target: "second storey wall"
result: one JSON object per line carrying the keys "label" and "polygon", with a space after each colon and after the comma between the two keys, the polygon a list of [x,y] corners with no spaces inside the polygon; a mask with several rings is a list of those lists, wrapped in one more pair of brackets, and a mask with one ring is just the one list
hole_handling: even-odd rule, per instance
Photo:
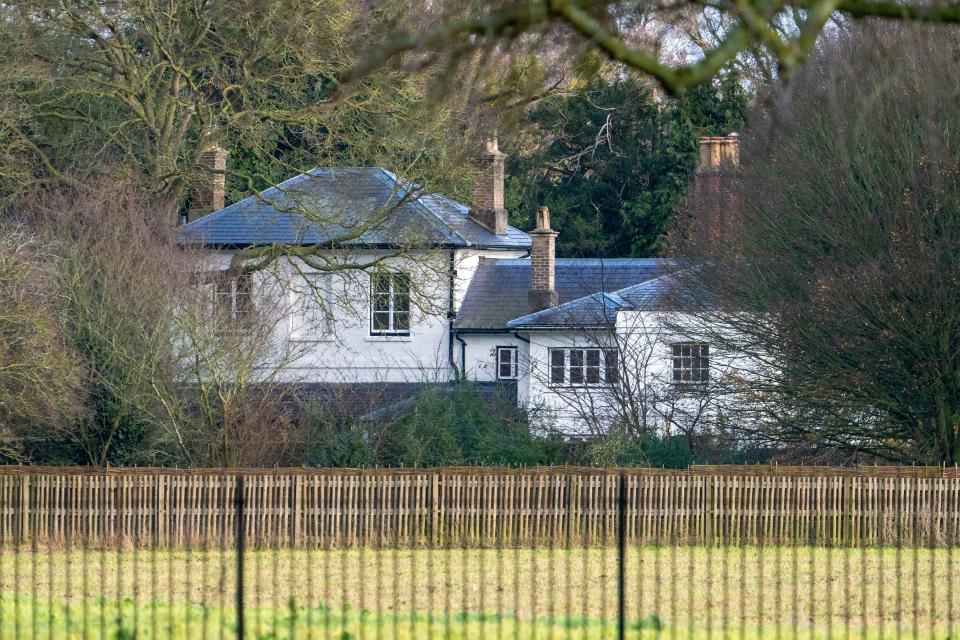
{"label": "second storey wall", "polygon": [[[297,290],[306,291],[303,274],[312,271],[303,263],[287,264],[283,261],[255,277],[259,290],[275,289],[277,282],[283,291],[286,318],[276,323],[278,342],[297,354],[293,362],[284,365],[279,377],[284,380],[310,383],[443,382],[451,380],[455,374],[450,362],[451,336],[448,315],[451,298],[450,264],[452,259],[455,272],[452,295],[455,312],[461,302],[481,256],[498,257],[519,257],[523,252],[471,251],[435,251],[410,258],[389,258],[379,266],[384,270],[409,274],[414,283],[409,328],[405,335],[379,335],[371,328],[371,273],[352,269],[322,277],[320,282],[329,284],[330,291],[325,297],[325,306],[330,311],[328,332],[296,326],[301,311],[296,301]],[[232,256],[230,252],[211,253],[211,267],[220,270],[227,268]],[[360,263],[375,259],[379,254],[369,252],[351,255],[350,259]],[[459,345],[454,344],[454,355],[459,359]]]}

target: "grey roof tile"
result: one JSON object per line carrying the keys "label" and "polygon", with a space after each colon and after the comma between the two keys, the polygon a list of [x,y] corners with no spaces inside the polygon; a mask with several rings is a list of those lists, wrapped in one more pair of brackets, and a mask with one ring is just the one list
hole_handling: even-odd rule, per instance
{"label": "grey roof tile", "polygon": [[655,310],[670,302],[668,295],[678,283],[677,272],[671,270],[676,266],[671,264],[663,275],[611,293],[600,292],[563,304],[509,321],[506,326],[512,329],[527,328],[567,328],[574,327],[591,328],[612,326],[615,322],[617,311],[633,309],[640,310]]}
{"label": "grey roof tile", "polygon": [[584,328],[606,327],[615,323],[617,310],[631,307],[623,299],[608,293],[600,292],[508,321],[507,327],[512,329],[549,328],[567,328],[571,327]]}
{"label": "grey roof tile", "polygon": [[617,291],[616,295],[632,308],[646,310],[651,310],[659,308],[667,301],[667,297],[678,282],[676,272],[671,272],[654,279]]}
{"label": "grey roof tile", "polygon": [[467,218],[468,208],[447,198],[433,194],[421,194],[416,186],[402,181],[389,171],[373,167],[314,169],[181,227],[178,231],[178,243],[223,247],[240,247],[276,244],[301,245],[321,245],[348,237],[342,244],[365,246],[429,246],[510,248],[523,250],[530,246],[529,235],[511,227],[504,236],[496,236]]}
{"label": "grey roof tile", "polygon": [[[562,310],[554,314],[553,322],[559,322],[565,313],[574,313],[581,322],[587,317],[600,318],[615,304],[631,304],[628,300],[621,300],[614,292],[657,278],[674,269],[674,262],[664,259],[637,258],[633,259],[556,259],[555,284],[558,295],[558,306],[546,311]],[[530,259],[482,259],[463,301],[455,325],[461,329],[504,329],[512,321],[531,315],[527,296],[530,284]],[[575,301],[577,305],[565,306]],[[605,296],[597,296],[601,293],[610,294]]]}

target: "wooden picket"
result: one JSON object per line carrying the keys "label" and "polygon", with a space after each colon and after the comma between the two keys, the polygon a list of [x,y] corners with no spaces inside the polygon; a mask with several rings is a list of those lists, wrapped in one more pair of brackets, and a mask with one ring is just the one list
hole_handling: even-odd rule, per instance
{"label": "wooden picket", "polygon": [[625,475],[627,543],[632,544],[804,544],[838,546],[946,546],[960,541],[960,474],[956,468],[868,467],[851,468],[743,466],[695,466],[685,470],[552,467],[515,470],[495,468],[398,469],[386,470],[305,469],[184,470],[141,468],[99,470],[79,468],[0,467],[0,542],[7,544],[122,544],[173,547],[231,544],[235,531],[234,512],[236,474],[245,475],[245,534],[249,546],[308,546],[331,547],[376,546],[610,545],[616,541],[618,476]]}

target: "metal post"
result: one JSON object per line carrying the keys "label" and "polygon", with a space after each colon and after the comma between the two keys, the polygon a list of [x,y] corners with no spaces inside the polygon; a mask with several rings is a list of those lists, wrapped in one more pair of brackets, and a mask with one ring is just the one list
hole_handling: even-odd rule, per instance
{"label": "metal post", "polygon": [[245,499],[244,476],[239,473],[236,477],[234,502],[235,508],[236,566],[237,570],[236,591],[237,626],[237,640],[244,640],[245,631],[244,596],[244,561],[245,539],[244,513]]}
{"label": "metal post", "polygon": [[625,564],[626,542],[626,511],[627,507],[625,475],[622,469],[619,474],[618,493],[618,545],[617,590],[617,611],[618,619],[617,634],[618,640],[624,640],[625,636]]}

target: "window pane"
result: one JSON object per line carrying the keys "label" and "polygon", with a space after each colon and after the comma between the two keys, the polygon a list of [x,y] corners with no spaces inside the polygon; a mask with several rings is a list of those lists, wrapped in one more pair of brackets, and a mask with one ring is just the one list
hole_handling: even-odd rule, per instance
{"label": "window pane", "polygon": [[389,320],[390,298],[390,293],[389,289],[390,283],[389,274],[373,274],[372,279],[372,297],[371,301],[372,311],[372,331],[382,332],[390,330]]}
{"label": "window pane", "polygon": [[586,380],[588,384],[600,384],[600,367],[601,359],[600,350],[596,349],[586,350],[586,362],[587,366],[586,375]]}
{"label": "window pane", "polygon": [[234,281],[234,293],[235,299],[234,303],[235,309],[235,315],[237,319],[249,317],[253,310],[252,293],[252,287],[250,277],[246,275],[242,275],[237,277]]}
{"label": "window pane", "polygon": [[223,318],[231,318],[233,309],[232,281],[228,280],[225,282],[218,282],[214,284],[214,307],[215,313],[219,314]]}
{"label": "window pane", "polygon": [[373,316],[373,329],[376,331],[388,331],[390,327],[389,324],[389,312],[375,312]]}
{"label": "window pane", "polygon": [[382,294],[387,295],[389,294],[390,280],[389,274],[373,274],[373,290],[375,294]]}
{"label": "window pane", "polygon": [[378,332],[409,332],[410,322],[409,279],[405,274],[380,273],[372,275],[372,330]]}
{"label": "window pane", "polygon": [[375,294],[373,300],[373,308],[375,312],[381,311],[385,312],[389,311],[389,296],[380,294]]}
{"label": "window pane", "polygon": [[504,379],[511,379],[515,377],[515,366],[516,350],[509,348],[500,348],[498,351],[498,377]]}
{"label": "window pane", "polygon": [[553,384],[560,384],[564,383],[565,375],[565,352],[561,349],[551,349],[550,352],[551,374],[550,381]]}
{"label": "window pane", "polygon": [[674,382],[693,383],[704,383],[709,381],[709,345],[704,343],[677,343],[672,346],[672,365]]}
{"label": "window pane", "polygon": [[410,299],[409,282],[405,276],[399,275],[394,278],[394,288],[393,292],[394,302],[394,309],[399,312],[408,312],[410,309]]}
{"label": "window pane", "polygon": [[705,344],[698,344],[698,357],[696,360],[696,365],[698,372],[697,381],[704,383],[709,382],[709,370],[710,366],[709,359],[709,345]]}
{"label": "window pane", "polygon": [[578,350],[570,350],[570,374],[569,376],[571,384],[582,384],[584,380],[584,370],[583,372],[584,359],[583,350],[576,349]]}
{"label": "window pane", "polygon": [[618,368],[618,352],[614,349],[608,349],[604,351],[605,369],[605,383],[610,384],[615,384],[619,381]]}

